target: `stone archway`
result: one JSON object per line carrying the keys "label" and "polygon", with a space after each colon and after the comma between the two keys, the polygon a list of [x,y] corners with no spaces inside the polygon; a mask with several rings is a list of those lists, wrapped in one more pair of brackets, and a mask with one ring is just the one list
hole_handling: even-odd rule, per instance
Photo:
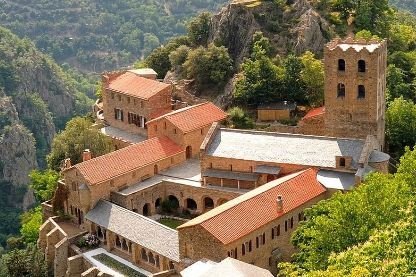
{"label": "stone archway", "polygon": [[143,210],[142,211],[144,216],[150,216],[151,214],[150,208],[150,204],[148,203],[147,203],[143,206]]}
{"label": "stone archway", "polygon": [[168,198],[169,203],[170,201],[170,205],[171,209],[175,210],[179,208],[180,204],[179,206],[179,201],[177,197],[173,195],[169,195]]}
{"label": "stone archway", "polygon": [[219,206],[229,201],[226,199],[220,198],[219,200],[218,198],[217,205],[218,206]]}
{"label": "stone archway", "polygon": [[187,198],[185,201],[186,205],[186,208],[189,210],[197,210],[197,205],[196,201],[191,198]]}
{"label": "stone archway", "polygon": [[203,200],[203,204],[204,210],[206,210],[213,209],[214,207],[214,202],[212,198],[208,197],[204,197]]}
{"label": "stone archway", "polygon": [[162,200],[163,199],[159,197],[159,198],[156,199],[155,203],[155,207],[156,211],[159,211],[161,208]]}

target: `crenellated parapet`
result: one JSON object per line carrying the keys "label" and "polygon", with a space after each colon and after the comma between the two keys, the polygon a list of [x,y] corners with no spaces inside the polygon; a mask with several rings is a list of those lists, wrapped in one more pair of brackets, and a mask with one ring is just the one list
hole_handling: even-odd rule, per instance
{"label": "crenellated parapet", "polygon": [[324,51],[329,52],[337,52],[341,54],[347,54],[349,53],[354,54],[359,52],[365,54],[371,54],[380,50],[382,51],[387,48],[387,41],[379,39],[371,38],[373,39],[367,40],[362,38],[358,38],[348,37],[345,40],[338,37],[326,44]]}

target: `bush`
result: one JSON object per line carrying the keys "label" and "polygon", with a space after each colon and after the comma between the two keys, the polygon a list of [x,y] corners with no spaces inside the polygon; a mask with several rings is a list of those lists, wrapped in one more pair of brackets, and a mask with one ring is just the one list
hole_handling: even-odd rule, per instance
{"label": "bush", "polygon": [[94,248],[99,246],[100,242],[96,235],[92,234],[87,234],[79,239],[76,244],[78,247],[83,248]]}

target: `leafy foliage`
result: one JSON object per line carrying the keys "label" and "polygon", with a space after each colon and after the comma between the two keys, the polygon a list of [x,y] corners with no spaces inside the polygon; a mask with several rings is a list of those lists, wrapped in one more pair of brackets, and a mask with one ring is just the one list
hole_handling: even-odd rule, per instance
{"label": "leafy foliage", "polygon": [[25,249],[21,250],[17,249],[13,250],[6,254],[1,257],[0,264],[0,277],[20,277],[24,276],[31,277],[43,277],[48,276],[47,266],[44,258],[44,254],[39,250],[37,249],[35,245],[31,244]]}
{"label": "leafy foliage", "polygon": [[207,49],[201,46],[189,52],[189,54],[183,66],[187,73],[187,77],[195,79],[197,86],[220,86],[224,85],[233,70],[232,61],[226,48],[222,46],[218,47],[213,44],[210,44]]}
{"label": "leafy foliage", "polygon": [[244,110],[239,107],[234,107],[228,110],[229,118],[232,127],[239,129],[247,129],[252,128],[254,127],[254,123],[252,119],[244,112]]}
{"label": "leafy foliage", "polygon": [[414,239],[415,221],[414,199],[416,158],[416,150],[412,151],[407,149],[396,174],[392,175],[372,174],[360,186],[350,193],[344,194],[338,193],[326,201],[322,201],[305,212],[308,219],[294,233],[292,241],[299,251],[295,256],[295,264],[282,264],[280,276],[404,276],[413,272],[416,256],[414,249],[415,243]]}
{"label": "leafy foliage", "polygon": [[191,20],[188,23],[187,27],[189,39],[193,46],[202,46],[207,47],[209,33],[211,14],[207,12],[203,12],[196,17]]}
{"label": "leafy foliage", "polygon": [[36,243],[39,236],[39,229],[43,222],[42,215],[41,207],[39,205],[38,207],[31,211],[23,213],[21,216],[21,223],[22,225],[20,229],[20,232],[25,243]]}
{"label": "leafy foliage", "polygon": [[47,158],[49,168],[58,171],[61,163],[65,158],[70,158],[73,165],[80,162],[82,158],[82,154],[85,149],[90,149],[94,156],[99,156],[107,153],[113,150],[113,147],[111,139],[102,134],[98,129],[92,127],[92,122],[85,118],[75,117],[68,122],[64,131],[63,131],[56,136],[53,142],[51,151]]}
{"label": "leafy foliage", "polygon": [[32,171],[29,175],[31,181],[29,185],[34,191],[36,197],[39,202],[42,202],[51,199],[55,191],[57,186],[57,182],[59,178],[59,174],[55,171],[48,169],[43,171],[36,170]]}
{"label": "leafy foliage", "polygon": [[21,37],[30,37],[40,49],[48,53],[60,63],[66,62],[90,71],[99,72],[129,65],[138,57],[146,56],[155,48],[161,44],[165,44],[168,39],[186,33],[186,19],[204,10],[218,10],[227,0],[175,0],[163,1],[155,0],[139,1],[135,0],[113,1],[90,0],[44,1],[15,0],[0,2],[0,24],[10,29]]}
{"label": "leafy foliage", "polygon": [[404,99],[400,97],[391,102],[387,110],[386,115],[386,131],[387,139],[389,147],[389,152],[393,154],[396,157],[400,157],[403,153],[406,146],[416,145],[416,106],[413,102]]}

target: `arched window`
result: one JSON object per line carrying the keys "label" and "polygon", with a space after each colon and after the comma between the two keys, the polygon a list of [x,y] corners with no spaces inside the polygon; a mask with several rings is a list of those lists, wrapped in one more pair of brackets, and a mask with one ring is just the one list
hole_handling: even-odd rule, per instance
{"label": "arched window", "polygon": [[169,261],[169,269],[174,269],[174,265],[172,261]]}
{"label": "arched window", "polygon": [[345,158],[343,158],[341,157],[339,161],[340,165],[340,167],[345,167],[346,163]]}
{"label": "arched window", "polygon": [[153,255],[152,252],[149,252],[148,256],[149,258],[149,263],[153,264],[154,266],[155,264],[155,260]]}
{"label": "arched window", "polygon": [[338,62],[338,70],[341,71],[345,71],[346,65],[345,60],[343,59],[339,59]]}
{"label": "arched window", "polygon": [[243,242],[242,247],[242,254],[244,257],[245,253],[245,245]]}
{"label": "arched window", "polygon": [[141,256],[142,260],[148,261],[148,257],[146,253],[145,249],[142,248],[141,251]]}
{"label": "arched window", "polygon": [[116,236],[116,240],[115,243],[116,247],[121,248],[121,244],[120,240],[118,236]]}
{"label": "arched window", "polygon": [[363,85],[359,85],[358,87],[357,98],[361,98],[361,99],[365,98],[365,86]]}
{"label": "arched window", "polygon": [[358,63],[358,72],[366,72],[366,62],[363,60],[359,60]]}
{"label": "arched window", "polygon": [[189,198],[187,198],[186,201],[186,208],[190,210],[196,210],[197,208],[197,204],[193,199]]}
{"label": "arched window", "polygon": [[345,85],[343,83],[339,83],[337,87],[337,97],[345,97]]}
{"label": "arched window", "polygon": [[160,263],[159,256],[157,255],[155,256],[156,266],[159,267],[160,267]]}

